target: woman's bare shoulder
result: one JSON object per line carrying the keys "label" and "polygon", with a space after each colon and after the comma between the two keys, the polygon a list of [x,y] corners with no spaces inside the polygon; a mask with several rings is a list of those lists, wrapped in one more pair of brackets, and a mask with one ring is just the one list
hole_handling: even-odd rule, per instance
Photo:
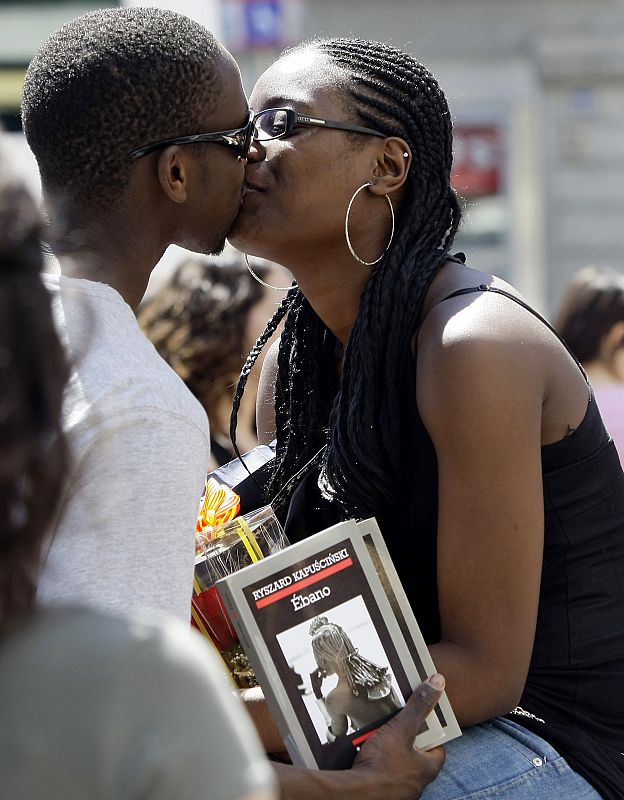
{"label": "woman's bare shoulder", "polygon": [[417,401],[422,414],[439,416],[441,398],[453,398],[460,386],[465,400],[472,392],[477,400],[487,394],[491,398],[513,396],[519,386],[541,403],[545,390],[549,366],[552,361],[552,336],[546,326],[519,304],[495,292],[479,291],[464,293],[449,298],[455,292],[484,285],[504,291],[521,300],[521,295],[509,284],[490,275],[456,265],[433,284],[427,296],[428,307],[417,338]]}
{"label": "woman's bare shoulder", "polygon": [[[526,302],[520,293],[510,284],[496,276],[453,262],[447,262],[436,275],[430,286],[424,299],[421,317],[421,332],[432,332],[447,321],[454,320],[460,310],[477,308],[476,304],[486,293],[478,290],[483,286],[499,290],[511,295],[522,302]],[[461,321],[467,323],[470,315],[464,315]],[[480,306],[479,313],[483,313],[483,306]],[[502,302],[513,303],[510,299],[505,300]]]}

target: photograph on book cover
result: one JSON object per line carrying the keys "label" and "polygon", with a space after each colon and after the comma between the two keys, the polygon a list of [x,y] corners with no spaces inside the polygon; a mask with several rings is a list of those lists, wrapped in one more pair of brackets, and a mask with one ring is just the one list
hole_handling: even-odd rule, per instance
{"label": "photograph on book cover", "polygon": [[324,614],[296,625],[276,637],[290,669],[301,678],[300,691],[304,704],[322,744],[334,741],[336,737],[355,732],[390,716],[404,705],[398,685],[389,667],[387,656],[362,597],[358,596]]}
{"label": "photograph on book cover", "polygon": [[[413,688],[425,677],[418,669],[391,608],[357,524],[351,520],[329,528],[216,583],[273,712],[294,762],[318,768],[342,768],[350,766],[359,746],[406,702]],[[431,713],[417,739],[420,746],[433,746],[444,739],[439,719]],[[352,647],[350,671],[329,660],[328,641],[339,642],[346,652]],[[351,701],[344,689],[351,682]],[[380,714],[372,721],[371,706]]]}

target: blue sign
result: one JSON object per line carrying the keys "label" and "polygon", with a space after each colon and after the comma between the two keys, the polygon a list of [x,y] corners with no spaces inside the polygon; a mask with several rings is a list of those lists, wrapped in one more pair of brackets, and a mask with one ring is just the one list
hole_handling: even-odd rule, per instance
{"label": "blue sign", "polygon": [[249,0],[245,4],[245,17],[246,39],[251,46],[265,46],[281,44],[284,39],[283,22],[283,9],[280,0]]}
{"label": "blue sign", "polygon": [[234,51],[242,51],[255,48],[280,48],[298,40],[303,29],[303,16],[304,0],[221,0],[222,37],[227,47]]}

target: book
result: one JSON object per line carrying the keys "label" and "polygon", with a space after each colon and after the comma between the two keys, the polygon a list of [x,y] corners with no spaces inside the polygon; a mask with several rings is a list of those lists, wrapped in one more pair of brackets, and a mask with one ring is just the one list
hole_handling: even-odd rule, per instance
{"label": "book", "polygon": [[[413,689],[436,671],[375,519],[357,523],[352,519],[333,526],[218,581],[216,587],[251,664],[294,764],[321,769],[349,768],[361,744],[404,706]],[[414,739],[417,746],[427,750],[462,734],[445,693]]]}

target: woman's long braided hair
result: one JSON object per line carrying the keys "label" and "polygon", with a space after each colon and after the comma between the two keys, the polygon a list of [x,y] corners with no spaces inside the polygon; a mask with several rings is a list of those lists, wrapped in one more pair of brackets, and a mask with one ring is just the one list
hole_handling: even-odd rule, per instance
{"label": "woman's long braided hair", "polygon": [[405,196],[391,248],[373,270],[361,298],[359,313],[345,353],[341,379],[337,378],[336,341],[301,293],[293,288],[248,357],[236,391],[230,434],[235,435],[236,414],[246,379],[258,353],[280,320],[287,315],[280,343],[276,392],[277,447],[273,474],[267,490],[268,500],[326,444],[318,483],[324,495],[337,503],[344,515],[362,518],[377,514],[400,496],[401,456],[405,424],[401,392],[424,295],[435,272],[447,257],[461,218],[460,205],[450,182],[452,159],[452,123],[445,96],[431,73],[410,55],[385,44],[357,39],[316,39],[299,46],[324,52],[345,76],[345,108],[351,110],[355,122],[406,140],[412,155]]}

